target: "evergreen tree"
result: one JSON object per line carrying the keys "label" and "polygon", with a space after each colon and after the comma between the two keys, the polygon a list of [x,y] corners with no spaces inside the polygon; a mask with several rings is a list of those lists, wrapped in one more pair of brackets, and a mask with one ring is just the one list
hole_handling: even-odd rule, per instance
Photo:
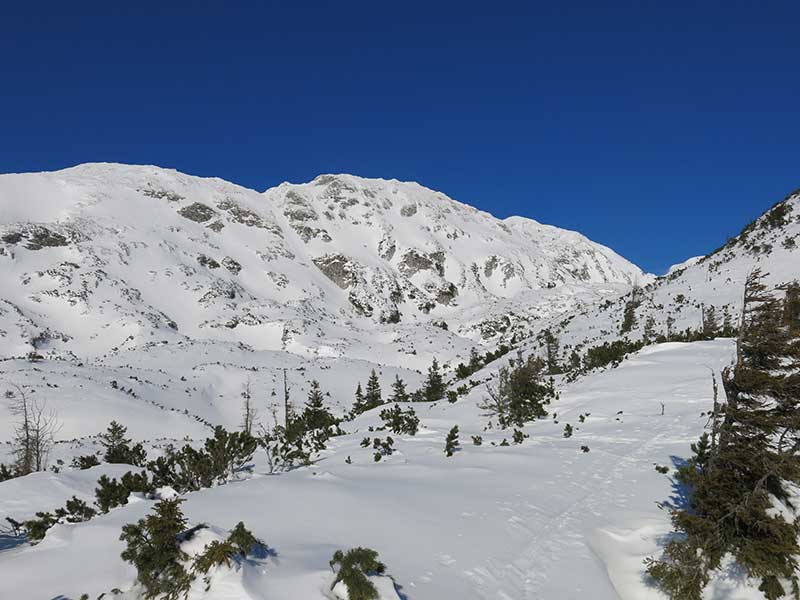
{"label": "evergreen tree", "polygon": [[438,401],[444,398],[446,389],[437,359],[434,357],[431,365],[428,370],[427,377],[423,387],[424,400],[429,402]]}
{"label": "evergreen tree", "polygon": [[763,284],[761,272],[756,270],[747,277],[735,369],[723,371],[723,383],[728,401],[723,412],[724,418],[716,434],[717,441],[705,434],[692,447],[694,455],[678,472],[678,479],[691,490],[689,508],[672,511],[673,524],[681,534],[666,545],[662,558],[649,560],[648,571],[662,589],[673,598],[699,600],[712,572],[721,567],[723,558],[731,555],[747,575],[761,581],[759,588],[767,599],[780,598],[790,591],[797,597],[800,586],[797,576],[798,568],[800,522],[787,520],[775,512],[775,499],[787,504],[792,501],[785,482],[800,482],[800,421],[797,416],[800,405],[800,341],[797,334],[798,320],[786,319],[787,305],[792,301],[789,293],[782,301]]}
{"label": "evergreen tree", "polygon": [[338,420],[324,407],[324,395],[317,380],[312,380],[302,416],[302,420],[307,431],[318,430],[326,430],[338,423]]}
{"label": "evergreen tree", "polygon": [[411,399],[408,393],[407,394],[406,386],[403,380],[396,374],[395,380],[392,385],[392,394],[389,401],[396,403],[401,402],[407,402]]}
{"label": "evergreen tree", "polygon": [[145,599],[164,598],[168,600],[177,600],[187,593],[192,580],[182,563],[189,557],[180,549],[180,536],[186,527],[187,522],[180,508],[181,498],[162,500],[155,505],[152,513],[134,524],[128,524],[123,527],[120,540],[126,542],[126,548],[121,555],[122,559],[133,564],[137,571],[137,579],[144,589]]}
{"label": "evergreen tree", "polygon": [[116,421],[112,421],[105,433],[99,435],[101,445],[105,448],[104,460],[109,463],[116,464],[131,464],[137,466],[143,466],[146,459],[146,452],[141,444],[137,443],[131,447],[131,440],[125,437],[127,429]]}
{"label": "evergreen tree", "polygon": [[459,434],[459,430],[458,425],[455,425],[449,432],[446,438],[445,443],[445,447],[444,451],[447,457],[451,457],[457,450],[460,444],[458,438]]}
{"label": "evergreen tree", "polygon": [[339,582],[343,582],[346,587],[349,600],[377,600],[379,596],[378,590],[368,578],[369,575],[381,575],[385,573],[386,568],[384,564],[378,560],[378,553],[373,549],[358,547],[349,550],[345,553],[340,550],[335,552],[329,564],[337,573],[331,588],[332,590]]}
{"label": "evergreen tree", "polygon": [[487,386],[489,399],[479,406],[496,416],[501,427],[505,428],[512,425],[522,427],[526,422],[548,415],[545,407],[556,395],[553,379],[544,379],[545,362],[539,358],[531,356],[524,360],[520,351],[516,360],[511,360],[509,366],[502,367],[498,374],[497,387]]}
{"label": "evergreen tree", "polygon": [[645,321],[644,330],[643,332],[646,343],[651,343],[656,337],[656,323],[655,319],[652,315],[648,315],[647,319]]}
{"label": "evergreen tree", "polygon": [[717,334],[720,327],[718,318],[716,312],[716,308],[712,305],[704,310],[703,329],[703,335],[708,339],[713,339]]}
{"label": "evergreen tree", "polygon": [[484,366],[484,361],[483,359],[475,347],[472,347],[470,351],[470,356],[468,366],[471,372],[474,373],[479,370]]}
{"label": "evergreen tree", "polygon": [[366,407],[366,411],[381,405],[383,403],[382,399],[382,395],[379,378],[375,370],[373,369],[368,379],[364,396]]}
{"label": "evergreen tree", "polygon": [[559,348],[559,342],[557,337],[552,332],[549,328],[544,331],[544,335],[547,369],[550,374],[557,374],[562,372],[558,362]]}
{"label": "evergreen tree", "polygon": [[623,313],[623,320],[620,331],[622,335],[629,332],[637,325],[636,310],[642,301],[640,299],[641,289],[636,285],[631,292],[630,300],[626,301]]}
{"label": "evergreen tree", "polygon": [[355,398],[353,406],[351,410],[351,415],[356,416],[362,413],[367,409],[367,405],[365,397],[363,392],[362,387],[359,381],[357,387],[355,394]]}
{"label": "evergreen tree", "polygon": [[383,421],[385,426],[395,433],[400,434],[408,434],[413,436],[417,433],[419,425],[419,419],[416,415],[414,409],[410,407],[403,411],[398,404],[391,408],[383,409],[380,413],[380,417]]}

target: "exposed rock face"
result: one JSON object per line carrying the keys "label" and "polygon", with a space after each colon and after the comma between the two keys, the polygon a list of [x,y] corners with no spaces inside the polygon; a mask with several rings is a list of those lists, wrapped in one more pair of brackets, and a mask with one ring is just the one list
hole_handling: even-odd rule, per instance
{"label": "exposed rock face", "polygon": [[346,257],[340,254],[327,255],[313,259],[314,264],[332,281],[342,289],[353,287],[358,280],[358,275],[356,265]]}
{"label": "exposed rock face", "polygon": [[208,221],[216,215],[216,212],[210,207],[199,202],[195,202],[178,210],[178,214],[188,219],[201,223]]}

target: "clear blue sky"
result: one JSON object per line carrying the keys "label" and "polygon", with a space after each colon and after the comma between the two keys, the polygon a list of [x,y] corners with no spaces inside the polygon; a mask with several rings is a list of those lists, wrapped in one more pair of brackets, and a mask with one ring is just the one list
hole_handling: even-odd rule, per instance
{"label": "clear blue sky", "polygon": [[285,180],[301,182],[325,171],[414,180],[502,217],[517,214],[580,231],[652,271],[712,249],[777,200],[800,186],[800,2],[465,2],[230,2],[224,3],[128,2],[121,8],[107,2],[3,2],[0,8],[0,172],[50,170],[92,160],[155,164],[199,175],[214,175],[261,190]]}

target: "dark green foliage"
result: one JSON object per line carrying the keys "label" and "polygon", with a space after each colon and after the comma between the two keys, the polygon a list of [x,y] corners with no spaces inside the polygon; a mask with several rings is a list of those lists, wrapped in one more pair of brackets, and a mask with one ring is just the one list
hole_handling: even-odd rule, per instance
{"label": "dark green foliage", "polygon": [[224,541],[215,540],[208,544],[203,551],[195,557],[192,567],[194,572],[204,574],[214,567],[223,565],[230,566],[232,561],[236,558],[243,558],[257,545],[264,545],[244,526],[243,522],[239,522]]}
{"label": "dark green foliage", "polygon": [[230,567],[233,559],[239,554],[236,548],[232,544],[227,541],[214,540],[207,545],[203,551],[195,557],[192,563],[192,569],[197,573],[206,573],[213,568],[224,565]]}
{"label": "dark green foliage", "polygon": [[562,372],[562,370],[559,364],[559,342],[558,340],[549,328],[543,332],[543,337],[545,345],[546,359],[547,370],[549,374],[558,374]]}
{"label": "dark green foliage", "polygon": [[383,403],[382,399],[382,395],[379,378],[375,370],[373,368],[367,382],[365,390],[364,399],[365,405],[364,410],[369,410],[381,405]]}
{"label": "dark green foliage", "polygon": [[716,313],[716,309],[713,305],[704,309],[703,316],[703,329],[702,327],[703,335],[708,339],[714,339],[719,332],[720,328],[720,324]]}
{"label": "dark green foliage", "polygon": [[136,466],[144,466],[146,459],[146,453],[142,445],[138,443],[132,446],[130,439],[125,438],[126,428],[113,420],[105,433],[99,435],[101,445],[105,448],[104,460],[109,463],[116,464],[130,464]]}
{"label": "dark green foliage", "polygon": [[438,362],[436,358],[434,358],[430,367],[429,367],[426,380],[422,389],[424,400],[430,402],[442,400],[444,397],[446,388]]}
{"label": "dark green foliage", "polygon": [[0,462],[0,482],[2,482],[19,476],[19,474],[4,464]]}
{"label": "dark green foliage", "polygon": [[330,563],[331,568],[336,571],[336,576],[331,586],[332,590],[341,580],[347,588],[349,600],[378,600],[378,592],[373,583],[368,579],[368,575],[383,575],[386,569],[385,565],[378,560],[378,553],[371,549],[359,547],[348,550],[345,554],[340,549],[335,552]]}
{"label": "dark green foliage", "polygon": [[88,521],[96,515],[97,511],[87,505],[85,501],[74,496],[70,499],[66,501],[65,507],[56,510],[55,514],[59,519],[63,519],[70,523],[74,523]]}
{"label": "dark green foliage", "polygon": [[22,525],[29,541],[34,542],[41,540],[49,529],[58,523],[58,519],[51,512],[36,512],[36,518],[24,521]]}
{"label": "dark green foliage", "polygon": [[596,368],[602,368],[610,364],[615,367],[620,364],[627,354],[640,350],[645,344],[641,341],[618,340],[613,342],[606,342],[602,344],[588,349],[585,356],[583,369],[587,371]]}
{"label": "dark green foliage", "polygon": [[475,348],[471,349],[468,363],[459,363],[456,368],[455,372],[457,379],[465,379],[479,370],[491,362],[501,357],[506,354],[511,350],[510,346],[501,343],[495,351],[487,351],[484,355],[479,354]]}
{"label": "dark green foliage", "polygon": [[91,455],[86,455],[74,457],[71,464],[72,467],[82,470],[85,470],[95,466],[99,466],[100,462],[96,455],[90,454]]}
{"label": "dark green foliage", "polygon": [[482,445],[482,436],[478,435],[471,436],[471,437],[473,444],[473,445],[478,446]]}
{"label": "dark green foliage", "polygon": [[661,474],[667,474],[669,471],[669,467],[666,466],[656,465],[655,468],[656,471]]}
{"label": "dark green foliage", "polygon": [[564,428],[563,435],[564,438],[570,438],[573,434],[573,428],[570,424],[566,424]]}
{"label": "dark green foliage", "polygon": [[514,444],[521,444],[527,436],[520,430],[519,429],[515,429],[513,433],[512,440]]}
{"label": "dark green foliage", "polygon": [[396,403],[392,409],[386,408],[380,412],[380,417],[383,421],[385,426],[395,433],[413,435],[417,433],[419,426],[419,420],[413,408],[409,408],[403,410]]}
{"label": "dark green foliage", "polygon": [[135,493],[152,494],[156,488],[155,480],[149,482],[147,472],[134,473],[126,472],[118,482],[115,478],[111,479],[104,475],[99,478],[97,483],[99,487],[95,489],[96,503],[102,513],[106,513],[113,508],[127,504],[129,495]]}
{"label": "dark green foliage", "polygon": [[525,423],[548,415],[545,406],[557,397],[552,379],[545,379],[543,375],[545,367],[544,361],[533,356],[524,359],[519,352],[516,360],[511,360],[509,366],[500,368],[496,387],[487,386],[487,391],[491,397],[480,406],[496,417],[502,429],[511,426],[522,427]]}
{"label": "dark green foliage", "polygon": [[319,431],[328,432],[339,423],[338,419],[328,411],[323,402],[324,396],[318,381],[312,380],[306,403],[303,411],[301,415],[301,419],[306,431]]}
{"label": "dark green foliage", "polygon": [[87,521],[94,517],[97,513],[94,509],[88,506],[85,501],[74,496],[67,501],[65,507],[56,509],[53,513],[47,512],[37,512],[35,519],[24,521],[21,525],[25,531],[29,541],[34,542],[41,540],[49,529],[58,523],[77,523]]}
{"label": "dark green foliage", "polygon": [[376,437],[372,442],[373,447],[376,451],[373,456],[375,462],[379,462],[383,456],[389,456],[393,454],[394,448],[393,450],[394,440],[388,435],[384,441]]}
{"label": "dark green foliage", "polygon": [[146,599],[162,598],[166,600],[176,600],[187,593],[192,579],[182,564],[188,557],[180,548],[181,535],[184,531],[187,523],[180,508],[181,499],[159,501],[154,507],[153,512],[135,524],[128,524],[123,527],[120,540],[126,542],[126,548],[121,555],[122,559],[133,564],[137,571],[137,579],[144,589],[144,595]]}
{"label": "dark green foliage", "polygon": [[501,357],[505,355],[512,350],[511,346],[505,344],[501,344],[493,351],[487,351],[484,355],[483,361],[484,365],[494,361]]}
{"label": "dark green foliage", "polygon": [[484,363],[484,360],[474,347],[470,350],[470,358],[467,364],[461,363],[456,367],[455,374],[458,379],[465,379],[483,367]]}
{"label": "dark green foliage", "polygon": [[774,512],[774,499],[791,506],[785,482],[800,482],[800,420],[798,414],[800,399],[800,349],[797,318],[787,314],[786,305],[792,302],[791,293],[782,301],[761,283],[761,274],[756,269],[746,282],[743,325],[738,342],[735,369],[723,372],[723,383],[728,401],[719,415],[713,414],[711,436],[707,432],[692,446],[693,456],[678,470],[677,479],[691,490],[689,509],[673,510],[672,517],[674,528],[683,535],[667,543],[662,558],[647,560],[647,569],[661,589],[673,598],[699,600],[712,572],[720,567],[724,556],[731,555],[747,575],[761,581],[759,588],[767,599],[779,598],[791,593],[798,598],[798,567],[800,520],[788,521]]}
{"label": "dark green foliage", "polygon": [[584,445],[583,444],[580,448],[583,453],[587,453],[591,450],[590,449],[588,446]]}
{"label": "dark green foliage", "polygon": [[361,384],[359,381],[355,394],[355,398],[353,406],[350,413],[352,417],[356,416],[364,412],[369,409],[367,403],[366,398],[363,393]]}
{"label": "dark green foliage", "polygon": [[179,492],[194,491],[225,482],[250,461],[258,445],[258,440],[244,431],[230,432],[219,426],[214,429],[214,436],[206,440],[202,449],[198,450],[187,444],[179,452],[169,448],[166,455],[148,463],[148,468],[154,475],[154,483],[158,486],[170,486]]}
{"label": "dark green foliage", "polygon": [[630,332],[637,325],[636,310],[641,305],[641,289],[635,286],[631,293],[630,299],[626,301],[623,313],[623,319],[619,333],[624,334]]}
{"label": "dark green foliage", "polygon": [[236,549],[239,554],[243,556],[247,555],[255,545],[264,545],[246,528],[241,520],[234,528],[229,535],[228,540]]}
{"label": "dark green foliage", "polygon": [[446,438],[445,443],[445,447],[444,451],[447,457],[451,457],[458,449],[460,445],[458,438],[459,434],[459,430],[458,425],[455,425],[449,432]]}
{"label": "dark green foliage", "polygon": [[458,399],[458,392],[455,390],[447,390],[446,395],[446,397],[449,403],[455,403]]}
{"label": "dark green foliage", "polygon": [[408,393],[407,394],[406,386],[403,380],[396,374],[395,380],[392,385],[392,394],[390,398],[391,402],[407,402],[411,399]]}

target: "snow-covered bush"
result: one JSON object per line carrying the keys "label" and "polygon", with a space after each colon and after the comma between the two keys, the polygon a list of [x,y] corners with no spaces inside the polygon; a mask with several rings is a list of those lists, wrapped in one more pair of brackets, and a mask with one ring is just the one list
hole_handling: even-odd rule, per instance
{"label": "snow-covered bush", "polygon": [[383,575],[386,569],[385,565],[378,560],[378,552],[370,548],[357,547],[344,552],[338,549],[330,562],[331,568],[336,572],[336,576],[330,588],[334,591],[340,582],[345,586],[348,600],[377,600],[379,596],[378,590],[368,576],[373,575]]}
{"label": "snow-covered bush", "polygon": [[408,434],[413,436],[417,433],[419,426],[419,420],[413,408],[409,408],[402,410],[399,405],[395,404],[393,408],[388,408],[381,411],[379,416],[383,421],[385,426],[393,432],[397,434]]}
{"label": "snow-covered bush", "polygon": [[546,365],[543,360],[532,355],[525,360],[519,352],[517,358],[510,361],[508,366],[501,367],[498,374],[498,383],[494,386],[487,385],[488,399],[481,404],[481,408],[497,418],[502,429],[513,425],[521,428],[525,423],[548,415],[545,406],[557,397],[552,378],[545,380],[544,373]]}
{"label": "snow-covered bush", "polygon": [[142,586],[144,599],[157,598],[167,600],[176,600],[186,596],[198,576],[203,576],[206,590],[211,586],[211,573],[218,568],[232,567],[234,562],[241,560],[257,546],[265,546],[240,521],[226,538],[204,524],[187,529],[187,521],[180,508],[181,498],[158,501],[153,512],[137,522],[123,526],[120,540],[126,542],[126,548],[121,557],[135,566],[137,570],[137,582]]}

